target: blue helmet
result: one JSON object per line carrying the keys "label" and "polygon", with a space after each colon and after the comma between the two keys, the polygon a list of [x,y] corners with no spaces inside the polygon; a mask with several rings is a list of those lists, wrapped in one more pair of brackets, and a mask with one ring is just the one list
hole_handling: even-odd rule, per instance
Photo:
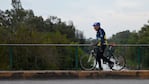
{"label": "blue helmet", "polygon": [[100,26],[100,22],[96,22],[92,25],[95,26]]}

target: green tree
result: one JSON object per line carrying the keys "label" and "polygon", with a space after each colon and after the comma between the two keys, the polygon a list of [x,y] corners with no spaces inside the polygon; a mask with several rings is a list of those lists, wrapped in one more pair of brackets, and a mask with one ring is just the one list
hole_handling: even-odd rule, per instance
{"label": "green tree", "polygon": [[[12,44],[18,44],[20,43],[25,44],[50,43],[60,44],[63,43],[63,44],[68,43],[84,43],[84,39],[85,39],[82,32],[77,32],[80,30],[76,30],[74,24],[73,26],[73,22],[69,22],[69,24],[66,24],[66,22],[62,22],[61,19],[55,16],[51,16],[45,20],[44,20],[42,16],[35,16],[33,11],[31,10],[17,9],[13,9],[4,11],[0,11],[0,43],[7,44],[11,43]],[[30,69],[28,70],[39,69],[68,69],[73,68],[75,63],[74,62],[75,55],[74,53],[75,49],[71,47],[30,47],[20,46],[22,47],[15,46],[17,47],[12,47],[13,51],[12,56],[13,54],[13,69],[16,70],[25,70]],[[0,51],[4,52],[0,54],[0,58],[5,58],[0,60],[0,68],[3,69],[9,69],[10,65],[9,64],[10,60],[9,59],[9,47],[0,47]]]}
{"label": "green tree", "polygon": [[[127,30],[127,31],[120,32],[112,36],[109,40],[112,42],[118,43],[121,44],[149,44],[149,25],[147,24],[146,24],[141,28],[142,29],[138,32],[135,31],[131,32]],[[138,47],[126,47],[125,50],[121,48],[118,48],[117,51],[125,53],[126,54],[124,54],[127,60],[128,65],[135,66],[133,65],[137,65],[138,59],[137,57],[139,52],[138,51]],[[141,52],[142,60],[141,58],[143,67],[147,68],[149,67],[148,63],[149,65],[149,60],[148,62],[149,58],[148,56],[149,54],[148,47],[141,47]]]}
{"label": "green tree", "polygon": [[[139,38],[138,43],[143,44],[149,44],[149,24],[146,24],[145,23],[144,27],[142,27],[140,31],[138,33]],[[147,47],[143,48],[141,48],[141,53],[142,51],[141,55],[142,53],[142,64],[145,68],[149,68],[149,48]],[[149,21],[147,22],[149,23]]]}

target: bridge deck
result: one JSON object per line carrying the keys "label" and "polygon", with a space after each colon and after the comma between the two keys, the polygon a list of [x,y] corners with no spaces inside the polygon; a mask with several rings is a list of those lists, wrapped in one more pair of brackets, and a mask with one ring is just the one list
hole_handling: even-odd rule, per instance
{"label": "bridge deck", "polygon": [[47,70],[45,71],[0,71],[0,80],[6,79],[7,80],[11,80],[26,79],[28,80],[33,79],[37,80],[41,79],[42,80],[47,79],[45,80],[52,79],[149,79],[149,70],[134,70],[118,71],[83,71],[61,70],[63,71],[57,70]]}

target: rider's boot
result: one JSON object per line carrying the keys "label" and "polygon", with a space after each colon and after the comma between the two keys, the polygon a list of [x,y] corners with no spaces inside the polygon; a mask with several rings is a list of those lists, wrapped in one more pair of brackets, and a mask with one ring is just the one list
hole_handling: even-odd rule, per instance
{"label": "rider's boot", "polygon": [[113,62],[109,62],[108,64],[111,70],[113,68],[114,64]]}
{"label": "rider's boot", "polygon": [[102,66],[103,65],[99,64],[99,70],[103,70]]}
{"label": "rider's boot", "polygon": [[103,59],[103,64],[104,64],[108,63],[104,60]]}

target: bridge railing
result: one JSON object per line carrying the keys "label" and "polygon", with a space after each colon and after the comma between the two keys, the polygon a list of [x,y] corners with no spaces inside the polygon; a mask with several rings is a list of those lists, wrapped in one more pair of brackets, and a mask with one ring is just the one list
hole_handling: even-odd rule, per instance
{"label": "bridge railing", "polygon": [[[91,44],[0,44],[0,70],[71,70],[75,69],[79,70],[80,69],[79,58],[86,53],[88,53],[89,52],[91,48]],[[115,54],[119,54],[125,56],[126,60],[126,67],[130,69],[148,69],[149,63],[148,64],[149,58],[149,44],[116,44],[114,48],[115,48]]]}

